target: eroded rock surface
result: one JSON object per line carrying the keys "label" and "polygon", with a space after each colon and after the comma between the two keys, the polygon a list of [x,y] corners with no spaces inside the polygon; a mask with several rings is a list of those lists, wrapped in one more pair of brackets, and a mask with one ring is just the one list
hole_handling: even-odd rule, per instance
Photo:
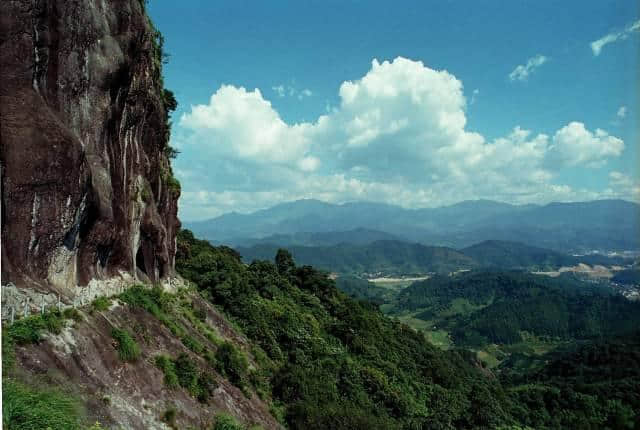
{"label": "eroded rock surface", "polygon": [[166,153],[168,130],[161,71],[161,57],[156,35],[139,0],[3,0],[0,4],[0,129],[2,180],[2,283],[13,282],[19,288],[32,288],[73,298],[75,288],[86,285],[92,280],[108,280],[126,273],[135,279],[156,281],[173,275],[176,233],[179,226],[177,215],[178,194]]}

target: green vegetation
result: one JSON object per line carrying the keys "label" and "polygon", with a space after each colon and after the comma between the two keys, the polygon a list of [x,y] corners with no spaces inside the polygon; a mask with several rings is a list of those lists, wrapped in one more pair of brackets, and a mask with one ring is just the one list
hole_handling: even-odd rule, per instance
{"label": "green vegetation", "polygon": [[226,377],[235,385],[242,388],[246,383],[248,372],[248,362],[246,356],[237,348],[232,344],[228,342],[223,342],[218,348],[215,356],[217,363],[217,369],[220,374]]}
{"label": "green vegetation", "polygon": [[125,330],[117,328],[112,328],[112,336],[118,343],[117,347],[119,358],[123,361],[134,362],[139,358],[141,351],[139,346],[131,336],[129,332]]}
{"label": "green vegetation", "polygon": [[38,343],[41,339],[43,331],[48,331],[55,334],[60,333],[66,317],[61,312],[55,311],[31,316],[17,320],[7,328],[5,335],[10,341],[21,345],[33,343]]}
{"label": "green vegetation", "polygon": [[510,344],[522,342],[524,331],[537,336],[564,339],[593,339],[634,332],[640,322],[640,305],[629,301],[600,288],[597,284],[590,284],[571,277],[552,278],[519,272],[497,272],[471,272],[452,277],[437,276],[428,280],[415,283],[399,294],[395,306],[395,312],[423,310],[415,317],[428,321],[450,332],[457,344],[476,347],[491,343]]}
{"label": "green vegetation", "polygon": [[391,299],[394,293],[387,288],[375,285],[375,284],[363,279],[352,276],[339,276],[336,280],[336,287],[351,297],[356,299],[365,300],[380,305]]}
{"label": "green vegetation", "polygon": [[83,413],[79,400],[57,390],[53,389],[37,389],[11,379],[3,378],[2,409],[3,428],[12,430],[53,429],[86,429],[81,418]]}
{"label": "green vegetation", "polygon": [[196,363],[186,354],[182,353],[174,360],[164,355],[160,355],[156,357],[155,362],[156,366],[163,371],[165,385],[170,388],[176,388],[178,385],[184,388],[201,402],[206,403],[211,396],[218,385],[213,376],[206,372],[200,372]]}
{"label": "green vegetation", "polygon": [[111,299],[108,299],[110,298],[103,296],[99,296],[101,297],[96,298],[91,304],[92,309],[95,311],[104,311],[108,309],[110,307],[111,303]]}
{"label": "green vegetation", "polygon": [[224,247],[213,247],[206,242],[197,240],[187,230],[179,234],[177,266],[182,276],[195,282],[205,295],[224,310],[265,354],[259,364],[274,403],[283,405],[283,420],[290,428],[404,428],[423,425],[460,427],[465,428],[509,422],[510,418],[502,407],[493,408],[494,414],[488,417],[482,401],[472,401],[480,392],[482,399],[499,403],[500,388],[492,381],[481,376],[466,359],[455,351],[442,352],[430,345],[423,336],[406,326],[388,319],[368,303],[354,301],[339,291],[326,275],[311,268],[291,265],[285,253],[280,253],[279,265],[262,260],[245,267],[235,250]]}
{"label": "green vegetation", "polygon": [[[431,272],[446,273],[462,268],[469,268],[476,267],[477,263],[471,258],[451,248],[425,246],[421,244],[387,240],[361,245],[342,243],[337,245],[313,247],[303,246],[291,246],[289,250],[297,262],[327,270],[347,274],[377,273],[381,272],[387,275],[400,274],[423,274]],[[277,245],[261,244],[249,248],[237,247],[238,251],[246,261],[272,259],[278,249]]]}
{"label": "green vegetation", "polygon": [[215,417],[215,423],[211,430],[243,430],[246,428],[241,425],[232,417],[228,415],[224,414],[220,414]]}
{"label": "green vegetation", "polygon": [[[15,430],[52,429],[82,429],[89,428],[80,399],[58,388],[50,387],[44,382],[37,386],[33,381],[22,381],[23,377],[15,371],[15,346],[36,343],[40,342],[45,331],[55,334],[60,333],[67,319],[73,319],[77,321],[82,318],[76,309],[63,312],[55,311],[20,319],[9,325],[3,323],[2,344],[2,422],[3,428]],[[100,428],[98,424],[90,429],[96,429]]]}
{"label": "green vegetation", "polygon": [[[622,428],[638,419],[634,412],[635,403],[624,398],[638,388],[631,370],[613,384],[619,395],[612,400],[605,392],[586,389],[583,381],[566,379],[560,374],[545,380],[536,380],[547,359],[511,372],[500,370],[501,379],[487,377],[479,370],[480,360],[497,370],[522,351],[543,355],[581,335],[586,339],[601,339],[609,330],[624,335],[637,325],[637,309],[573,278],[550,279],[519,273],[479,272],[418,282],[399,295],[395,310],[408,319],[421,321],[435,334],[431,338],[452,349],[444,351],[432,346],[421,333],[382,315],[374,304],[355,301],[339,291],[326,275],[307,266],[297,267],[285,252],[277,252],[276,264],[257,260],[246,267],[235,250],[195,239],[189,231],[181,231],[178,239],[177,270],[201,289],[202,294],[222,309],[243,331],[264,356],[254,355],[258,368],[251,376],[259,376],[274,411],[289,428],[542,428]],[[518,337],[513,336],[511,352],[488,348],[473,352],[451,347],[451,339],[458,344],[484,344],[499,336],[498,323],[508,327],[516,323]],[[640,356],[631,356],[628,368],[639,368]],[[436,319],[442,327],[428,327]],[[542,323],[534,325],[536,312]],[[567,336],[566,342],[551,337]]]}
{"label": "green vegetation", "polygon": [[489,240],[474,245],[461,250],[461,252],[475,260],[483,266],[491,266],[505,268],[517,268],[533,270],[550,270],[558,268],[562,266],[571,266],[577,263],[576,258],[571,256],[546,249],[526,245],[522,243],[505,241]]}
{"label": "green vegetation", "polygon": [[176,388],[179,384],[178,377],[176,373],[174,362],[168,357],[164,355],[160,355],[156,357],[155,362],[156,366],[163,372],[164,376],[164,382],[166,386],[170,388]]}

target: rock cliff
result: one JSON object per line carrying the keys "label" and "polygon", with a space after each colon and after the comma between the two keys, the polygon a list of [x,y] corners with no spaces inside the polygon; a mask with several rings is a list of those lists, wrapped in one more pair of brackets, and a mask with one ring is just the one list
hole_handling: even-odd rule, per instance
{"label": "rock cliff", "polygon": [[179,185],[172,175],[169,157],[169,110],[176,108],[172,94],[164,90],[162,79],[162,39],[148,19],[142,2],[137,0],[3,0],[0,4],[0,89],[2,196],[2,283],[12,282],[20,289],[31,289],[46,293],[60,294],[65,300],[72,299],[80,287],[96,281],[119,279],[157,281],[171,277],[174,272],[175,238],[179,223],[177,216]]}

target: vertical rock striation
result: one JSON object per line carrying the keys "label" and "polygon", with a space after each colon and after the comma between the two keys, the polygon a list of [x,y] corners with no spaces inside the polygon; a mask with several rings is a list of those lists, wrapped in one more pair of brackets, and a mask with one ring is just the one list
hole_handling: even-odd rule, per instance
{"label": "vertical rock striation", "polygon": [[160,38],[145,14],[143,1],[134,0],[4,0],[0,4],[0,130],[2,181],[2,282],[72,297],[77,286],[121,276],[155,282],[173,275],[179,187],[173,178],[167,150],[169,132],[167,106],[161,73],[162,55]]}

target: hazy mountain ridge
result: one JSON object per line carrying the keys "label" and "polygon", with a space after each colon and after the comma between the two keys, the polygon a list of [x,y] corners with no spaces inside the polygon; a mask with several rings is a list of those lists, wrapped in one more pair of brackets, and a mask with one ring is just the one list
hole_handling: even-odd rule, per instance
{"label": "hazy mountain ridge", "polygon": [[[276,235],[295,235],[299,233],[325,233],[364,229],[375,230],[393,235],[400,239],[431,245],[464,248],[486,240],[518,241],[528,245],[547,248],[557,251],[583,251],[595,249],[640,249],[640,204],[621,200],[602,200],[573,203],[551,203],[543,206],[533,205],[518,206],[485,200],[469,201],[439,208],[409,209],[378,203],[358,202],[339,205],[312,200],[301,200],[283,204],[249,214],[226,214],[210,220],[186,223],[197,235],[219,243],[249,245],[250,241]],[[296,244],[290,240],[283,245]],[[310,245],[320,245],[323,243],[304,243]]]}

